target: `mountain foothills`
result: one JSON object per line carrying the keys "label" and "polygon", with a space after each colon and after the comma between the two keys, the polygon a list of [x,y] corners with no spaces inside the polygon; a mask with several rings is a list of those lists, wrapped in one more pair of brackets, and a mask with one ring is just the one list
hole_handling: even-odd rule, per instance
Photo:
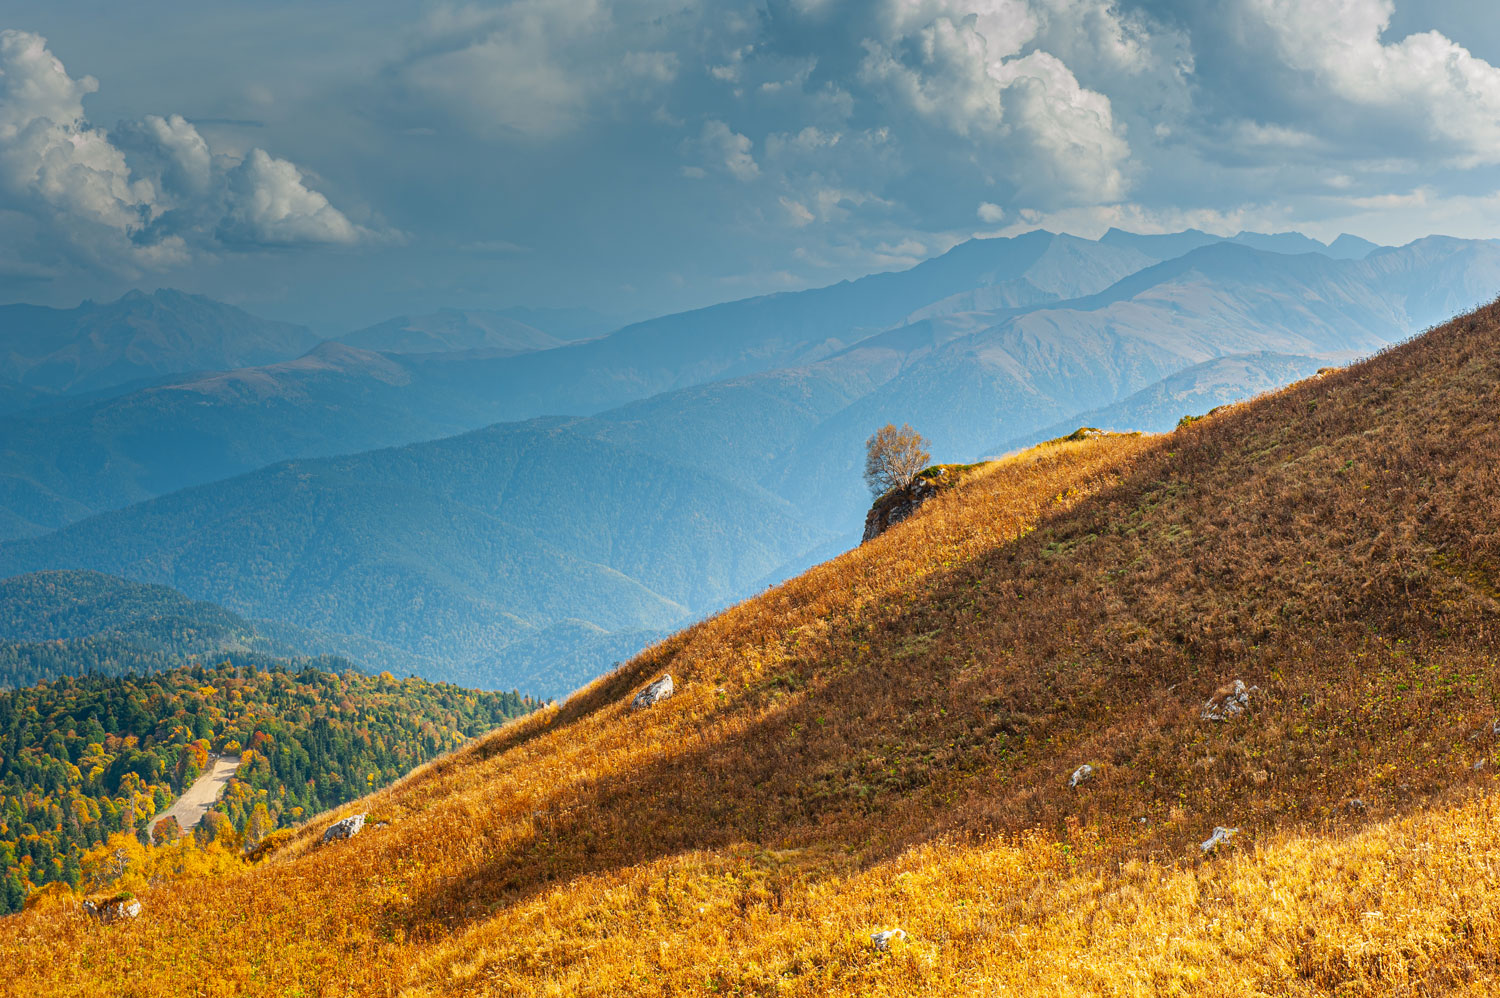
{"label": "mountain foothills", "polygon": [[86,302],[72,310],[25,305],[0,305],[0,398],[14,399],[22,389],[45,396],[102,390],[184,371],[230,369],[284,360],[303,353],[319,341],[306,327],[258,318],[239,309],[199,296],[164,290],[150,294],[134,291],[109,304]]}
{"label": "mountain foothills", "polygon": [[0,574],[86,568],[171,587],[254,620],[265,635],[304,652],[348,655],[374,667],[544,695],[562,694],[669,631],[854,544],[866,503],[857,467],[866,436],[885,422],[917,426],[939,461],[966,462],[1063,434],[1079,424],[1149,430],[1370,353],[1489,298],[1500,283],[1500,244],[1433,237],[1392,249],[1345,237],[1328,246],[1294,233],[1136,235],[1113,230],[1097,241],[1044,232],[966,242],[909,270],[638,322],[606,335],[573,314],[450,310],[394,320],[261,366],[167,376],[129,391],[65,397],[0,418],[0,543]]}
{"label": "mountain foothills", "polygon": [[[329,671],[327,660],[298,667],[279,662],[268,667],[226,660],[214,667],[181,667],[147,677],[94,675],[62,679],[0,694],[0,898],[0,915],[19,909],[28,893],[50,883],[100,888],[125,876],[121,857],[141,854],[130,838],[149,842],[152,821],[221,754],[240,759],[220,799],[193,834],[200,845],[216,842],[231,855],[258,845],[272,832],[385,785],[425,761],[536,707],[534,702],[517,694],[483,693],[420,680]],[[172,838],[178,826],[154,829],[157,842]]]}
{"label": "mountain foothills", "polygon": [[[1361,362],[1194,421],[1163,437],[1096,434],[1034,448],[975,469],[880,537],[671,637],[579,692],[298,830],[261,859],[140,887],[138,918],[104,925],[59,893],[0,923],[0,955],[12,993],[512,995],[1392,994],[1489,994],[1500,977],[1500,869],[1495,622],[1500,611],[1500,477],[1500,304]],[[335,817],[379,816],[351,839],[324,841]],[[672,695],[632,708],[636,694],[667,673]]]}
{"label": "mountain foothills", "polygon": [[46,571],[0,580],[0,689],[25,687],[68,676],[95,675],[140,675],[235,654],[268,662],[277,657],[292,657],[302,651],[266,637],[254,624],[213,604],[189,599],[171,588],[140,583],[86,571]]}

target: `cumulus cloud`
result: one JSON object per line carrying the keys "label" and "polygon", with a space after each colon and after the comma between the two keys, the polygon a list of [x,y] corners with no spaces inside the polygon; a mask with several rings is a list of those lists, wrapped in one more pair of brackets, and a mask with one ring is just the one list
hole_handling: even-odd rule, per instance
{"label": "cumulus cloud", "polygon": [[73,78],[39,35],[11,29],[0,31],[0,206],[42,221],[45,235],[65,251],[100,265],[128,271],[180,263],[197,251],[214,248],[219,227],[239,234],[238,242],[283,245],[354,242],[370,233],[355,226],[321,195],[306,188],[296,167],[256,149],[237,164],[226,158],[216,161],[201,133],[180,115],[154,116],[122,124],[112,134],[89,123],[82,99],[99,88],[93,77]]}
{"label": "cumulus cloud", "polygon": [[442,115],[485,137],[549,141],[576,131],[597,115],[602,106],[636,107],[653,104],[679,76],[682,56],[671,45],[683,41],[668,25],[677,21],[678,6],[665,0],[513,0],[495,5],[438,6],[417,31],[410,51],[388,70],[386,98],[408,115]]}
{"label": "cumulus cloud", "polygon": [[1422,32],[1387,45],[1381,39],[1395,11],[1395,0],[1242,0],[1246,12],[1269,30],[1278,54],[1288,67],[1309,75],[1328,98],[1379,114],[1364,121],[1403,126],[1453,150],[1458,166],[1500,163],[1500,70],[1436,31]]}
{"label": "cumulus cloud", "polygon": [[748,182],[760,175],[759,167],[752,153],[753,144],[747,136],[734,132],[725,122],[711,119],[703,128],[701,143],[707,155],[739,181]]}
{"label": "cumulus cloud", "polygon": [[892,99],[962,137],[992,143],[1020,197],[1035,205],[1119,200],[1127,186],[1124,167],[1131,151],[1105,94],[1083,87],[1067,64],[1054,54],[1032,45],[1046,31],[1058,32],[1078,52],[1089,46],[1077,40],[1081,32],[1092,36],[1092,51],[1098,60],[1116,70],[1136,72],[1143,68],[1148,32],[1141,20],[1122,21],[1109,4],[1084,0],[888,0],[885,9],[886,38],[867,39],[860,71],[864,83],[882,87]]}
{"label": "cumulus cloud", "polygon": [[218,231],[226,241],[285,246],[323,243],[332,244],[349,244],[360,240],[361,232],[320,193],[307,188],[297,167],[288,161],[274,158],[262,150],[254,149],[227,175],[228,209]]}

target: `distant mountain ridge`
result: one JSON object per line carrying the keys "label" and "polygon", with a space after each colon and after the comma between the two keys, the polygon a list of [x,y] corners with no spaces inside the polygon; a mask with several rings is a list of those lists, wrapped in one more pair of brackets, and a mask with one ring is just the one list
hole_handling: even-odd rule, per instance
{"label": "distant mountain ridge", "polygon": [[275,362],[295,357],[316,345],[320,339],[305,327],[257,317],[234,307],[199,296],[166,289],[150,293],[133,291],[110,303],[86,302],[70,310],[28,305],[0,305],[0,381],[43,392],[65,393],[99,389],[190,370],[224,370]]}
{"label": "distant mountain ridge", "polygon": [[[397,354],[330,342],[290,362],[177,380],[80,406],[0,420],[0,537],[32,537],[0,546],[0,573],[83,567],[168,585],[283,629],[287,641],[472,683],[559,693],[662,634],[852,544],[868,500],[858,475],[864,439],[883,422],[910,422],[929,438],[935,461],[962,462],[1098,422],[1140,421],[1148,430],[1372,352],[1493,295],[1500,282],[1500,245],[1435,237],[1342,260],[1327,252],[1281,252],[1198,233],[1089,240],[1041,232],[964,244],[911,270],[640,322],[598,339],[500,357],[469,349]],[[1274,235],[1269,244],[1296,251],[1300,243]]]}

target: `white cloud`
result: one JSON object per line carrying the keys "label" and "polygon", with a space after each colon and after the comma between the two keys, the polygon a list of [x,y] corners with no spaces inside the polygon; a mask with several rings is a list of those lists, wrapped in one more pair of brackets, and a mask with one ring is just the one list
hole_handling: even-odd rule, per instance
{"label": "white cloud", "polygon": [[438,6],[414,34],[410,53],[389,69],[390,100],[414,113],[451,115],[472,132],[488,139],[514,137],[542,143],[576,132],[610,106],[622,108],[643,104],[658,109],[661,94],[679,78],[683,55],[672,46],[684,41],[668,27],[676,8],[667,0],[511,0],[495,5]]}
{"label": "white cloud", "polygon": [[812,222],[816,216],[803,204],[786,196],[781,196],[778,201],[785,209],[792,225],[799,228]]}
{"label": "white cloud", "polygon": [[1436,31],[1414,34],[1390,45],[1380,41],[1395,10],[1394,0],[1241,0],[1246,11],[1269,29],[1277,54],[1290,68],[1310,75],[1331,96],[1351,105],[1379,113],[1370,123],[1403,126],[1454,149],[1457,165],[1500,164],[1500,70]]}
{"label": "white cloud", "polygon": [[724,121],[710,120],[704,124],[701,141],[706,154],[712,158],[738,180],[748,182],[759,176],[759,167],[752,154],[753,144],[747,136],[734,132]]}
{"label": "white cloud", "polygon": [[217,244],[216,228],[235,231],[240,242],[268,242],[280,245],[355,241],[371,233],[355,226],[320,194],[304,187],[297,167],[256,150],[241,163],[217,165],[207,143],[193,125],[179,115],[151,116],[121,125],[113,136],[87,122],[82,99],[99,88],[93,77],[72,78],[40,35],[9,29],[0,32],[0,204],[45,221],[43,235],[62,250],[108,268],[130,271],[182,263],[196,250]]}
{"label": "white cloud", "polygon": [[982,202],[977,208],[977,215],[982,221],[993,224],[1002,221],[1006,214],[1005,210],[1000,206],[991,202]]}
{"label": "white cloud", "polygon": [[1121,170],[1131,151],[1116,129],[1110,101],[1104,95],[1082,88],[1070,70],[1055,56],[1039,51],[998,65],[993,73],[1004,88],[1011,111],[1011,131],[1025,140],[1017,144],[1018,160],[1022,168],[1016,175],[1021,196],[1033,204],[1079,201],[1110,202],[1122,197],[1126,184]]}
{"label": "white cloud", "polygon": [[285,160],[273,158],[261,149],[254,149],[227,175],[228,209],[218,232],[226,241],[285,246],[316,244],[352,244],[365,234],[329,203],[325,196],[306,187],[301,173],[295,165]]}
{"label": "white cloud", "polygon": [[942,0],[888,0],[886,21],[893,37],[866,41],[860,77],[871,86],[883,86],[895,100],[963,137],[995,142],[1001,151],[1006,172],[1026,202],[1045,205],[1072,202],[1106,202],[1120,199],[1127,185],[1123,167],[1131,151],[1115,121],[1109,97],[1083,87],[1061,58],[1040,49],[1020,54],[1048,24],[1079,24],[1090,28],[1106,61],[1136,72],[1145,61],[1145,26],[1113,16],[1113,6],[1089,0],[986,0],[961,4]]}

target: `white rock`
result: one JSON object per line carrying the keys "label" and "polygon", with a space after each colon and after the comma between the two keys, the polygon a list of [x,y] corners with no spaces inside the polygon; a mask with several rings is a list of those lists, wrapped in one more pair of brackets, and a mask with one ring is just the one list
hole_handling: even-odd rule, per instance
{"label": "white rock", "polygon": [[136,918],[142,911],[141,902],[133,898],[118,898],[97,902],[86,900],[82,903],[82,911],[104,923],[109,923]]}
{"label": "white rock", "polygon": [[1077,787],[1082,783],[1092,778],[1094,771],[1093,767],[1087,763],[1078,767],[1072,774],[1069,781],[1069,786],[1073,788]]}
{"label": "white rock", "polygon": [[332,841],[351,838],[360,832],[364,824],[366,815],[363,813],[344,818],[330,826],[326,829],[322,841],[326,843]]}
{"label": "white rock", "polygon": [[1212,852],[1219,846],[1238,833],[1238,828],[1228,828],[1217,825],[1209,839],[1200,844],[1200,851],[1205,855]]}
{"label": "white rock", "polygon": [[892,942],[897,939],[905,940],[908,936],[902,929],[896,928],[876,932],[871,935],[872,942],[877,950],[888,951]]}
{"label": "white rock", "polygon": [[665,674],[661,678],[650,684],[637,693],[632,702],[632,709],[640,709],[652,706],[672,696],[674,692],[674,686],[672,678],[669,674]]}
{"label": "white rock", "polygon": [[1261,692],[1258,686],[1247,687],[1242,680],[1236,679],[1233,684],[1221,687],[1205,705],[1201,713],[1202,720],[1226,721],[1243,712],[1248,706],[1251,695]]}

